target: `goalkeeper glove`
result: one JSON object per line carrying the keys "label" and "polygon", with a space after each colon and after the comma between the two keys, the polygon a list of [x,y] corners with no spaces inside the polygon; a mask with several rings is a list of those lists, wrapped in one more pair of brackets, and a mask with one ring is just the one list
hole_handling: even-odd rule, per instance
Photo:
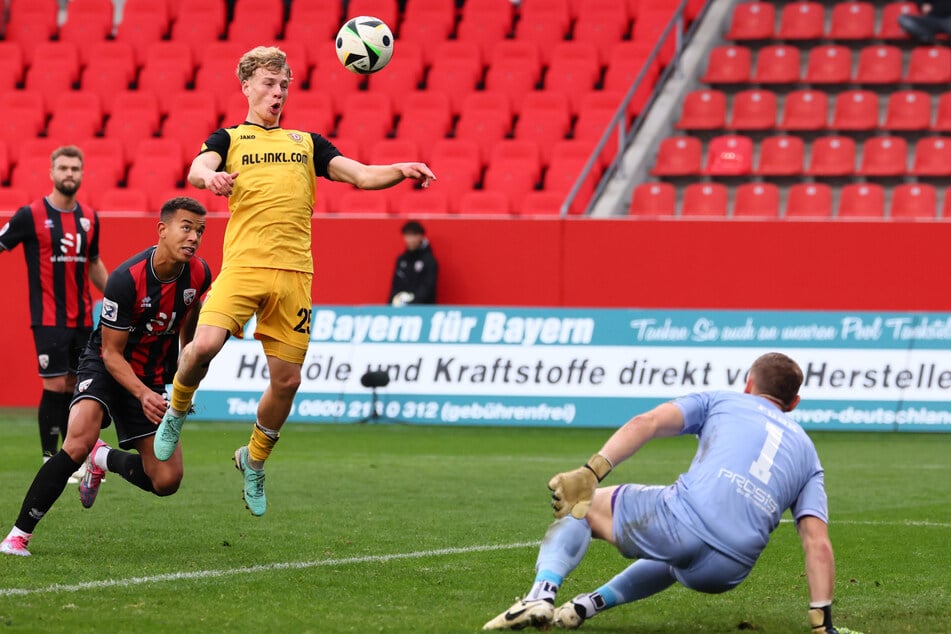
{"label": "goalkeeper glove", "polygon": [[577,469],[555,475],[547,484],[552,493],[552,505],[555,517],[559,519],[569,514],[578,519],[584,518],[591,504],[597,485],[613,469],[613,464],[600,453],[595,453],[585,465]]}

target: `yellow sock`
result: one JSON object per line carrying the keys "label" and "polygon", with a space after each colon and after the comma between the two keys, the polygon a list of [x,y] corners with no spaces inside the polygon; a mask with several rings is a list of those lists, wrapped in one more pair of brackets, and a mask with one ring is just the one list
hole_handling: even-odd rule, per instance
{"label": "yellow sock", "polygon": [[259,423],[255,423],[248,446],[249,452],[249,457],[252,461],[261,462],[266,461],[279,438],[279,432],[271,430],[266,433]]}
{"label": "yellow sock", "polygon": [[191,407],[194,394],[199,386],[187,386],[180,383],[177,374],[173,379],[173,388],[170,400],[170,404],[171,408],[180,412],[188,412]]}

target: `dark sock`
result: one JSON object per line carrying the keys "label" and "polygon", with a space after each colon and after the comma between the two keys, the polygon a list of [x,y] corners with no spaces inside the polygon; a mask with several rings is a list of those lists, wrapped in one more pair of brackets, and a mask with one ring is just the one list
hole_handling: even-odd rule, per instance
{"label": "dark sock", "polygon": [[44,456],[53,456],[58,450],[60,434],[65,440],[68,416],[68,406],[71,396],[70,394],[43,390],[38,410],[38,417],[41,446]]}
{"label": "dark sock", "polygon": [[68,454],[61,450],[54,455],[40,468],[27,492],[15,525],[19,529],[29,533],[33,532],[37,524],[48,511],[60,496],[66,487],[68,479],[82,464],[73,461]]}
{"label": "dark sock", "polygon": [[134,485],[147,492],[154,492],[151,480],[144,471],[141,456],[137,453],[127,452],[115,449],[111,449],[107,456],[107,468],[109,472],[114,472]]}

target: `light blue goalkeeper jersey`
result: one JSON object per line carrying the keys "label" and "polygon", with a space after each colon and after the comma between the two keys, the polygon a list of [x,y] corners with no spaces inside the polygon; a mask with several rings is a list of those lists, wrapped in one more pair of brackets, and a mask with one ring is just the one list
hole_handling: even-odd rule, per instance
{"label": "light blue goalkeeper jersey", "polygon": [[683,434],[697,434],[699,447],[689,469],[668,489],[667,502],[673,514],[704,542],[739,561],[752,566],[768,542],[769,535],[778,525],[784,511],[789,507],[795,519],[809,514],[828,522],[828,514],[823,471],[812,441],[798,424],[791,420],[772,401],[752,395],[725,391],[712,391],[685,396],[673,402],[683,413],[685,424]]}

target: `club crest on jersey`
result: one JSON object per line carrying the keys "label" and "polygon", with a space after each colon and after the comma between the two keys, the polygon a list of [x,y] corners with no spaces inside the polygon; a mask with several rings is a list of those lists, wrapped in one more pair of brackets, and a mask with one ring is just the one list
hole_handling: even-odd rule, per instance
{"label": "club crest on jersey", "polygon": [[76,389],[80,392],[83,392],[87,390],[93,381],[93,379],[88,379],[79,383]]}
{"label": "club crest on jersey", "polygon": [[184,289],[183,296],[183,300],[186,305],[190,305],[194,300],[197,293],[196,289],[192,288]]}
{"label": "club crest on jersey", "polygon": [[102,319],[112,322],[116,320],[118,315],[118,304],[114,301],[104,297],[102,304],[101,315]]}
{"label": "club crest on jersey", "polygon": [[89,231],[91,227],[91,223],[89,219],[85,217],[80,218],[80,225],[82,229],[85,233]]}
{"label": "club crest on jersey", "polygon": [[49,355],[45,354],[39,354],[38,357],[38,363],[41,369],[45,369],[49,366]]}
{"label": "club crest on jersey", "polygon": [[295,132],[290,132],[288,136],[294,141],[298,143],[300,143],[303,139],[303,137],[299,134]]}

